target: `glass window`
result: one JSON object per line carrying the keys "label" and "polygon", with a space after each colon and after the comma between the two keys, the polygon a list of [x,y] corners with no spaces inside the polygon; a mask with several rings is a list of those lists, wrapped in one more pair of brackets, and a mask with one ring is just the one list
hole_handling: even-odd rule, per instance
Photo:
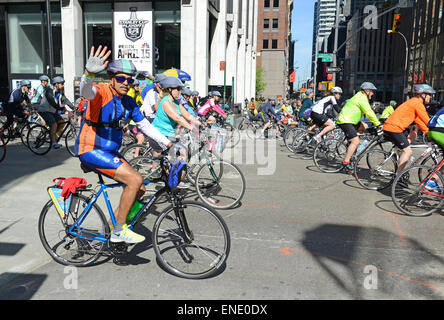
{"label": "glass window", "polygon": [[156,74],[172,67],[180,68],[180,21],[181,16],[180,7],[180,2],[177,1],[173,2],[161,2],[155,1],[153,10],[154,20],[154,40],[155,44],[154,53],[154,66]]}
{"label": "glass window", "polygon": [[269,8],[270,6],[270,0],[264,0],[264,8]]}
{"label": "glass window", "polygon": [[267,39],[263,39],[263,49],[268,49],[269,47],[269,40]]}
{"label": "glass window", "polygon": [[93,45],[97,48],[101,44],[109,48],[113,48],[113,37],[112,22],[113,18],[112,5],[111,3],[84,3],[84,10],[85,42],[85,62],[88,58],[90,50]]}
{"label": "glass window", "polygon": [[[63,63],[62,59],[63,55],[62,50],[62,40],[61,17],[61,11],[60,4],[53,3],[51,6],[51,23],[52,41],[54,65],[55,70],[55,74],[63,74]],[[46,63],[49,68],[49,45],[47,45],[47,32],[45,29],[45,49]],[[46,29],[47,23],[46,12],[45,10],[43,15],[45,27]]]}
{"label": "glass window", "polygon": [[272,28],[274,29],[278,29],[278,20],[279,19],[275,18],[273,19],[272,20]]}
{"label": "glass window", "polygon": [[279,0],[273,0],[273,6],[274,8],[278,8],[279,6]]}
{"label": "glass window", "polygon": [[10,5],[8,12],[8,25],[10,68],[10,73],[44,74],[43,65],[43,33],[41,9],[39,4],[27,4],[25,5]]}
{"label": "glass window", "polygon": [[263,29],[266,30],[270,29],[269,28],[270,19],[264,19],[263,25]]}
{"label": "glass window", "polygon": [[272,39],[272,49],[277,49],[278,47],[278,40],[276,39]]}

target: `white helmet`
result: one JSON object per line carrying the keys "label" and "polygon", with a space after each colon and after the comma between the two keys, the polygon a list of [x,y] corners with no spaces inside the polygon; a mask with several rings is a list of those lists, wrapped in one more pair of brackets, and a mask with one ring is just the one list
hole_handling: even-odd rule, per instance
{"label": "white helmet", "polygon": [[340,93],[341,94],[343,93],[342,89],[339,87],[332,87],[330,91],[331,91],[332,94]]}

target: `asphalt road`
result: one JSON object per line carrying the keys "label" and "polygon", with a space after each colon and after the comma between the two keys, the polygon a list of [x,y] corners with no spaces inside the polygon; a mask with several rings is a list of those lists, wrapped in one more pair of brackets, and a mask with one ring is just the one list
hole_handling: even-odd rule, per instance
{"label": "asphalt road", "polygon": [[[342,174],[325,174],[318,171],[311,160],[302,160],[287,152],[279,142],[244,141],[235,148],[233,158],[245,174],[247,189],[240,208],[220,212],[228,224],[231,235],[231,250],[225,270],[214,278],[202,280],[186,280],[168,274],[159,267],[149,240],[133,247],[128,256],[128,266],[119,266],[104,258],[95,266],[75,269],[55,263],[44,250],[40,242],[37,230],[37,221],[42,207],[49,199],[45,189],[55,177],[85,176],[90,184],[98,180],[95,175],[81,172],[78,159],[70,157],[66,150],[53,150],[42,158],[32,154],[19,144],[8,145],[7,159],[0,164],[0,299],[71,300],[79,299],[196,300],[228,300],[385,299],[392,300],[415,299],[442,299],[444,295],[444,263],[442,215],[438,213],[425,218],[413,218],[397,213],[390,197],[386,193],[362,190],[352,176]],[[155,218],[151,216],[136,230],[149,236]],[[118,201],[119,192],[110,195]]]}

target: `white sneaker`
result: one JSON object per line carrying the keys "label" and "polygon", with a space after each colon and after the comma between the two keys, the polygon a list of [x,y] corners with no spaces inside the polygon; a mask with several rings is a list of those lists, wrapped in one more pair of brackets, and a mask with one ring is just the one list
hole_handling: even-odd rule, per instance
{"label": "white sneaker", "polygon": [[136,233],[129,229],[127,224],[124,224],[121,231],[117,232],[114,230],[111,231],[111,234],[110,241],[114,243],[123,242],[131,244],[134,244],[142,242],[145,240],[145,237]]}
{"label": "white sneaker", "polygon": [[317,135],[314,137],[314,139],[317,143],[321,142],[322,138]]}

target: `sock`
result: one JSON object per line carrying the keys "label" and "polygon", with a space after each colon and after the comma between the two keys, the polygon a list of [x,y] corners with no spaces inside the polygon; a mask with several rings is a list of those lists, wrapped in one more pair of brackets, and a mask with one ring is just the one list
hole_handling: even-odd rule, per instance
{"label": "sock", "polygon": [[114,229],[113,228],[113,232],[117,233],[121,231],[122,231],[122,226],[126,223],[120,223],[116,221],[116,225]]}

